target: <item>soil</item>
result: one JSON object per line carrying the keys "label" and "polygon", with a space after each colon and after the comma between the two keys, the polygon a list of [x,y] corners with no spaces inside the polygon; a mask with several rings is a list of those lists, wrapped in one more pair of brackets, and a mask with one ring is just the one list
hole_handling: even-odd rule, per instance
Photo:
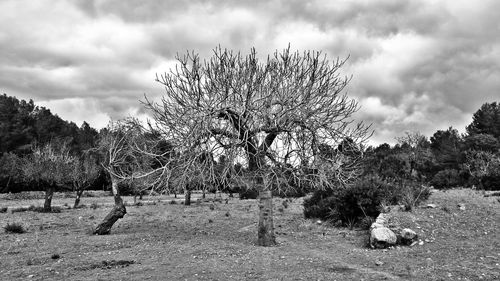
{"label": "soil", "polygon": [[[115,224],[110,235],[100,236],[90,235],[93,229],[112,208],[101,203],[112,203],[114,198],[107,196],[82,198],[82,204],[96,203],[97,208],[62,209],[60,213],[16,212],[0,213],[0,223],[2,227],[9,223],[21,223],[28,231],[22,234],[0,233],[0,280],[500,280],[500,204],[496,197],[485,197],[480,192],[468,190],[454,190],[445,192],[435,191],[427,203],[437,204],[436,208],[417,207],[411,212],[402,212],[388,223],[415,230],[424,244],[411,247],[396,247],[384,250],[375,250],[367,247],[368,231],[334,227],[327,223],[303,219],[302,199],[295,199],[285,208],[282,199],[274,198],[274,223],[278,245],[273,247],[256,246],[258,209],[256,200],[224,199],[218,202],[196,200],[200,194],[193,194],[193,205],[171,204],[172,197],[161,197],[162,201],[155,205],[129,206],[125,217]],[[0,207],[44,204],[42,199],[8,200],[1,196]],[[72,204],[74,199],[60,194],[54,197],[54,204]],[[457,204],[463,204],[466,210],[460,210]],[[158,200],[146,196],[144,200]]]}

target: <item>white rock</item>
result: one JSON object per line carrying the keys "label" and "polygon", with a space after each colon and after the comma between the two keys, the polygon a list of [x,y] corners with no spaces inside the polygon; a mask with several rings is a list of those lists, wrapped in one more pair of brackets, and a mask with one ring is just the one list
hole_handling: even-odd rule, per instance
{"label": "white rock", "polygon": [[404,239],[410,240],[415,239],[416,235],[417,236],[416,232],[408,228],[404,228],[406,229],[402,229],[401,233],[401,237]]}
{"label": "white rock", "polygon": [[415,242],[418,237],[415,231],[412,230],[408,228],[404,228],[406,229],[402,229],[400,233],[401,239],[401,244],[406,245],[411,245]]}
{"label": "white rock", "polygon": [[383,227],[378,228],[372,229],[370,237],[370,244],[372,247],[379,248],[384,248],[395,245],[397,241],[397,238],[393,231],[392,232],[389,228]]}
{"label": "white rock", "polygon": [[380,228],[385,226],[383,224],[375,223],[377,222],[373,223],[372,224],[370,228],[370,230],[372,230],[376,228]]}
{"label": "white rock", "polygon": [[426,208],[435,208],[438,206],[434,204],[428,204],[427,203]]}

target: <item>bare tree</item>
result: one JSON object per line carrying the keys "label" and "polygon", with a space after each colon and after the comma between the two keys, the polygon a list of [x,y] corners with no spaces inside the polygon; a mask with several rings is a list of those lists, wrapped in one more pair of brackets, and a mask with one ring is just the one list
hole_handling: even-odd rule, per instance
{"label": "bare tree", "polygon": [[337,188],[339,183],[348,183],[356,174],[355,169],[348,171],[343,168],[347,166],[355,166],[360,157],[345,157],[340,152],[326,159],[320,152],[321,143],[336,147],[346,138],[356,144],[364,142],[370,135],[369,128],[361,123],[354,123],[352,115],[358,108],[357,103],[342,93],[351,78],[340,75],[339,70],[346,61],[338,59],[332,62],[319,52],[308,51],[303,53],[291,52],[289,47],[260,61],[254,49],[246,56],[218,47],[210,59],[202,61],[196,53],[190,53],[177,57],[178,63],[175,69],[156,78],[165,88],[165,94],[159,103],[146,98],[144,104],[153,113],[154,129],[167,139],[184,158],[180,169],[187,179],[191,175],[200,175],[204,178],[213,178],[213,164],[206,162],[203,169],[199,169],[201,155],[208,152],[216,157],[226,155],[225,170],[233,170],[236,162],[244,164],[244,172],[233,174],[232,182],[259,190],[260,196],[260,208],[257,244],[267,246],[275,244],[272,213],[272,190],[287,191],[294,188]]}
{"label": "bare tree", "polygon": [[79,158],[75,158],[72,164],[72,169],[69,175],[71,178],[74,187],[76,191],[76,196],[73,208],[78,208],[83,193],[92,183],[99,175],[101,170],[99,165],[97,161],[97,157],[92,151],[88,150]]}
{"label": "bare tree", "polygon": [[32,154],[28,155],[23,162],[23,173],[27,179],[35,182],[39,185],[45,185],[46,189],[44,207],[43,209],[46,213],[52,211],[51,204],[54,192],[57,186],[70,182],[70,176],[72,164],[75,160],[75,158],[69,154],[69,149],[66,143],[51,142],[43,146],[34,146]]}
{"label": "bare tree", "polygon": [[169,170],[164,168],[167,163],[163,162],[163,154],[154,149],[163,143],[157,139],[148,139],[143,129],[138,121],[134,119],[127,119],[117,122],[112,122],[103,132],[100,139],[98,148],[104,156],[103,167],[109,174],[111,181],[111,189],[114,199],[115,204],[113,208],[110,212],[96,228],[94,234],[102,235],[109,234],[114,223],[125,216],[126,210],[119,188],[120,183],[127,181],[130,185],[141,181],[141,188],[148,187],[153,187],[159,184],[163,181],[165,172]]}

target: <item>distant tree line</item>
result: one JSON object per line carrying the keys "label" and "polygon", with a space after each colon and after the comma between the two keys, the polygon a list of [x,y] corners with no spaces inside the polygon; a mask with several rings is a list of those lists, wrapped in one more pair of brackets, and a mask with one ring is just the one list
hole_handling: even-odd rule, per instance
{"label": "distant tree line", "polygon": [[366,164],[365,173],[375,173],[382,177],[411,180],[428,183],[437,188],[468,187],[474,187],[478,189],[495,190],[500,190],[500,103],[484,103],[479,110],[474,113],[472,123],[467,126],[465,134],[459,134],[458,130],[451,127],[445,130],[438,130],[428,139],[423,135],[417,132],[408,133],[404,136],[397,139],[398,143],[393,146],[385,143],[375,147],[369,147],[366,151]]}
{"label": "distant tree line", "polygon": [[[52,186],[69,190],[74,189],[75,179],[84,175],[77,176],[61,168],[69,169],[67,165],[58,165],[60,161],[72,162],[75,170],[85,171],[84,165],[88,166],[90,151],[97,146],[100,134],[85,121],[79,128],[75,123],[63,120],[45,107],[36,106],[32,100],[28,101],[22,100],[3,94],[0,98],[0,192],[17,192],[29,190],[46,190],[46,186]],[[93,156],[96,167],[93,167],[95,177],[90,183],[88,179],[79,181],[94,188],[102,188],[106,183],[106,177],[98,164],[97,156]],[[64,179],[60,176],[65,175]]]}

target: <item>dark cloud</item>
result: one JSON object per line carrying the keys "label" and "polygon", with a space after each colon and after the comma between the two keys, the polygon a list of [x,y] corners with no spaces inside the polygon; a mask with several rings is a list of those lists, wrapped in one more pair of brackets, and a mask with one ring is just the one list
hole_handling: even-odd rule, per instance
{"label": "dark cloud", "polygon": [[174,65],[174,55],[194,51],[204,58],[209,57],[216,46],[226,47],[246,54],[254,46],[261,58],[290,44],[293,50],[322,50],[330,59],[350,57],[341,74],[354,76],[348,92],[363,105],[356,116],[374,124],[376,131],[372,142],[394,142],[394,137],[413,129],[429,135],[436,130],[454,126],[461,130],[470,120],[472,114],[485,102],[497,100],[500,87],[500,27],[497,14],[500,9],[500,1],[488,0],[477,2],[461,0],[356,1],[284,0],[263,1],[219,1],[197,0],[193,1],[85,0],[68,1],[46,0],[35,1],[6,0],[0,2],[0,89],[4,93],[39,101],[66,118],[81,121],[87,116],[94,126],[103,126],[110,119],[117,119],[131,115],[146,117],[147,113],[138,101],[146,94],[154,99],[160,99],[163,87],[154,81],[155,74],[166,72]]}

